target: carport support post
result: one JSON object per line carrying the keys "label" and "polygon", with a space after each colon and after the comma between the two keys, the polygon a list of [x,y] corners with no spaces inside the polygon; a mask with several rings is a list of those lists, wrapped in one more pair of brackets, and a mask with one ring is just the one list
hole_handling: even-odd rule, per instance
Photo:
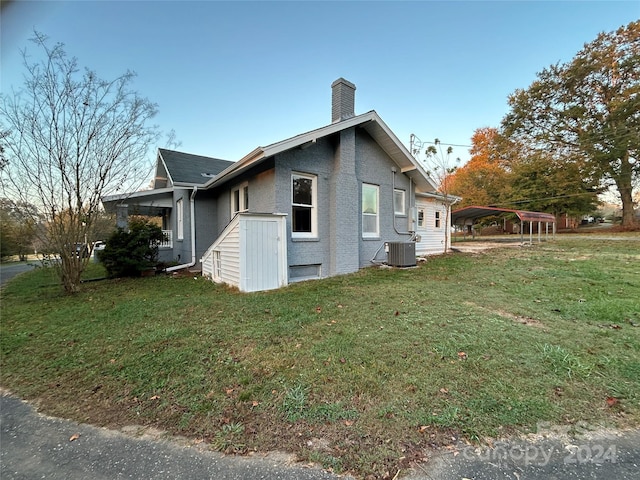
{"label": "carport support post", "polygon": [[531,219],[529,222],[529,230],[530,228],[529,237],[530,242],[529,240],[530,245],[532,245],[532,226],[533,222]]}
{"label": "carport support post", "polygon": [[541,243],[541,223],[539,220],[538,225],[538,243]]}

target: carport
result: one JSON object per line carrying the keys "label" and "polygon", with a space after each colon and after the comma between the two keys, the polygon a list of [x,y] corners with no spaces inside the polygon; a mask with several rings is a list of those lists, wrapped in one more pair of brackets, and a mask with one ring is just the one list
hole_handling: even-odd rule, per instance
{"label": "carport", "polygon": [[[545,223],[545,240],[548,240],[549,230],[549,225],[552,225],[552,237],[555,238],[556,228],[556,219],[554,215],[547,213],[483,206],[470,206],[456,210],[451,213],[451,219],[452,225],[466,226],[473,225],[477,219],[490,216],[497,216],[503,214],[515,214],[519,219],[522,226],[529,221],[529,243],[533,243],[533,225],[536,221],[538,225],[537,231],[538,242],[542,241],[541,236],[542,224]],[[521,242],[524,243],[524,228],[520,227],[520,234]]]}

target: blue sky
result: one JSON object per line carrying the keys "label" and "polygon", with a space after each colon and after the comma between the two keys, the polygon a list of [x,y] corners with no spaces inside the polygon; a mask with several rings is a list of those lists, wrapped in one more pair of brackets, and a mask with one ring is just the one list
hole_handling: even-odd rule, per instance
{"label": "blue sky", "polygon": [[[129,69],[138,73],[133,88],[160,106],[156,122],[164,132],[175,130],[182,151],[236,161],[258,146],[264,146],[330,123],[330,84],[341,76],[356,84],[356,114],[375,110],[407,147],[412,132],[425,142],[438,138],[445,143],[468,146],[475,128],[498,125],[507,110],[507,96],[518,88],[527,88],[540,70],[553,63],[568,61],[601,31],[611,31],[640,17],[640,1],[591,1],[521,1],[323,2],[105,1],[44,2],[3,0],[1,15],[1,89],[4,94],[22,84],[21,47],[37,53],[28,40],[35,29],[66,45],[66,51],[104,78],[110,79]],[[454,147],[454,156],[468,160],[468,147]]]}

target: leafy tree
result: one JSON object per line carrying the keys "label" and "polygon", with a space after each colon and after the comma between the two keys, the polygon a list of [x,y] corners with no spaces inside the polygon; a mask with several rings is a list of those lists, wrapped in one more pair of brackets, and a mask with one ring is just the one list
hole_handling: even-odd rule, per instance
{"label": "leafy tree", "polygon": [[511,162],[510,167],[510,180],[511,190],[506,203],[511,208],[536,211],[543,211],[557,215],[565,213],[571,216],[577,216],[592,212],[596,210],[598,203],[597,195],[600,191],[596,182],[590,182],[588,178],[580,168],[580,163],[554,159],[552,156],[540,152],[529,157]]}
{"label": "leafy tree", "polygon": [[139,276],[142,271],[150,267],[155,267],[158,259],[159,244],[163,239],[162,229],[154,223],[138,219],[132,219],[129,224],[129,231],[119,228],[108,238],[104,250],[98,253],[98,258],[104,265],[110,277]]}
{"label": "leafy tree", "polygon": [[27,253],[33,253],[34,249],[34,243],[41,221],[39,213],[34,205],[24,202],[15,202],[9,199],[0,198],[0,217],[2,224],[0,232],[1,236],[0,244],[1,256],[18,255],[21,260],[26,260]]}
{"label": "leafy tree", "polygon": [[9,164],[2,169],[2,186],[6,195],[19,201],[30,199],[47,218],[46,240],[50,249],[59,255],[60,261],[56,265],[64,289],[70,293],[76,292],[80,284],[80,276],[90,259],[75,254],[74,245],[79,242],[90,244],[95,240],[96,219],[101,207],[100,197],[133,187],[132,182],[144,180],[151,166],[144,157],[157,136],[156,128],[147,124],[156,113],[156,105],[129,89],[135,74],[128,72],[112,80],[102,80],[92,70],[79,71],[76,58],[68,58],[62,44],[50,46],[47,37],[36,32],[33,40],[43,57],[38,63],[30,63],[25,49],[22,53],[26,73],[23,89],[10,95],[2,95],[0,103],[0,128],[11,131],[5,141],[5,157]]}
{"label": "leafy tree", "polygon": [[568,63],[551,65],[538,74],[536,80],[525,90],[519,89],[509,97],[510,111],[502,121],[503,132],[507,136],[523,143],[533,154],[552,151],[554,160],[563,159],[568,163],[579,162],[581,171],[588,172],[607,185],[614,184],[623,204],[623,225],[633,225],[633,187],[637,184],[640,171],[640,21],[636,21],[611,33],[602,33],[593,41],[589,43]]}
{"label": "leafy tree", "polygon": [[472,139],[471,158],[465,165],[456,169],[449,177],[449,184],[451,193],[462,197],[460,207],[475,205],[495,205],[500,203],[502,199],[506,198],[510,190],[509,173],[502,163],[499,148],[496,142],[498,131],[494,128],[486,127],[475,130]]}

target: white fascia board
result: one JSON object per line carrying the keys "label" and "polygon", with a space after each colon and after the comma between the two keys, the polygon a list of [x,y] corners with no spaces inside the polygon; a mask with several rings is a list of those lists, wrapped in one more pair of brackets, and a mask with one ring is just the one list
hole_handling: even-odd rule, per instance
{"label": "white fascia board", "polygon": [[[158,157],[161,161],[167,174],[167,180],[171,182],[172,186],[174,183],[171,174],[168,168],[167,167],[165,162],[162,156],[160,149],[158,149]],[[157,172],[157,165],[156,167],[156,174]]]}
{"label": "white fascia board", "polygon": [[205,183],[203,188],[206,189],[211,188],[221,183],[223,179],[228,176],[231,178],[230,174],[234,172],[240,173],[241,170],[245,170],[247,167],[252,165],[264,157],[264,151],[262,147],[258,147],[240,160],[232,164]]}
{"label": "white fascia board", "polygon": [[304,133],[264,147],[258,147],[240,160],[221,172],[215,177],[205,184],[203,188],[212,188],[227,180],[231,179],[262,160],[273,156],[288,150],[299,147],[305,144],[348,128],[379,118],[373,110],[364,114]]}
{"label": "white fascia board", "polygon": [[416,192],[416,196],[421,197],[433,198],[439,200],[453,204],[457,203],[458,201],[462,200],[462,197],[450,194],[446,195],[439,193]]}
{"label": "white fascia board", "polygon": [[170,187],[160,189],[146,190],[106,196],[101,199],[102,203],[107,203],[121,201],[129,199],[137,199],[146,197],[172,193],[174,189]]}

